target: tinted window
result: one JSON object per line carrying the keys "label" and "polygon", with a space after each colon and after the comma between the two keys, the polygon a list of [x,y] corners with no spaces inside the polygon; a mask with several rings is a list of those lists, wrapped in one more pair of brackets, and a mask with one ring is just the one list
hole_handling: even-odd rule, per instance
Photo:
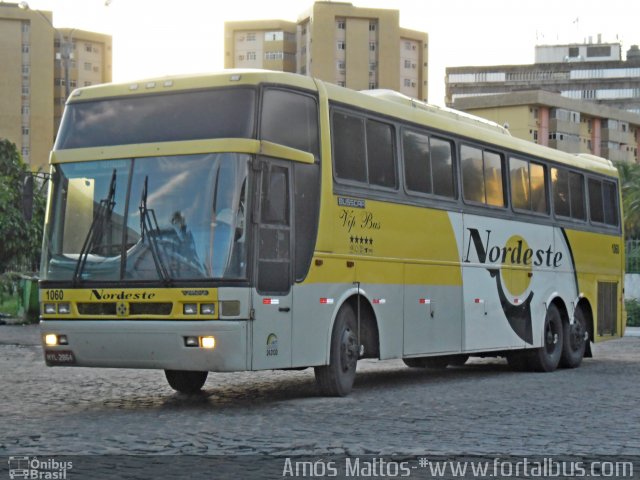
{"label": "tinted window", "polygon": [[315,99],[309,96],[289,91],[274,89],[266,89],[263,94],[263,98],[261,118],[261,135],[262,139],[319,155],[318,136],[318,121],[317,105]]}
{"label": "tinted window", "polygon": [[455,196],[454,180],[451,142],[431,137],[430,142],[431,163],[433,183],[433,190],[434,194],[454,198]]}
{"label": "tinted window", "polygon": [[334,111],[332,124],[333,150],[336,177],[346,180],[351,180],[389,188],[397,188],[397,178],[395,162],[394,131],[391,125],[378,121]]}
{"label": "tinted window", "polygon": [[402,138],[403,146],[404,164],[407,189],[413,191],[427,194],[432,193],[431,165],[428,136],[417,133],[412,131],[404,130]]}
{"label": "tinted window", "polygon": [[484,150],[464,145],[461,148],[461,159],[463,182],[463,188],[464,198],[471,201],[483,203],[494,206],[505,206],[502,171],[502,155]]}
{"label": "tinted window", "polygon": [[364,119],[351,116],[338,112],[333,115],[333,151],[336,173],[337,177],[348,180],[352,180],[366,182],[367,178],[364,127]]}
{"label": "tinted window", "polygon": [[588,182],[590,217],[591,221],[600,223],[604,223],[604,216],[602,192],[602,184],[599,180],[589,179]]}
{"label": "tinted window", "polygon": [[511,157],[509,161],[510,173],[511,197],[513,207],[517,209],[532,211],[538,213],[547,213],[547,203],[545,175],[546,170],[544,166],[536,163]]}
{"label": "tinted window", "polygon": [[394,158],[393,137],[393,131],[390,125],[376,121],[371,120],[367,120],[366,124],[367,138],[367,149],[368,171],[369,183],[376,185],[392,188],[396,188],[396,175]]}
{"label": "tinted window", "polygon": [[618,194],[616,184],[612,182],[604,181],[603,184],[604,219],[605,223],[610,225],[617,226],[619,225],[618,203]]}
{"label": "tinted window", "polygon": [[505,206],[502,173],[502,156],[496,153],[484,151],[484,174],[486,197],[486,203],[490,205],[499,206]]}
{"label": "tinted window", "polygon": [[416,192],[450,197],[454,197],[453,176],[453,168],[451,150],[451,142],[435,138],[416,132],[403,130],[403,149],[406,183],[407,189]]}
{"label": "tinted window", "polygon": [[143,95],[84,102],[67,105],[58,137],[54,149],[64,149],[144,143],[216,138],[249,138],[253,136],[254,126],[255,90],[246,88],[183,92],[158,95]]}
{"label": "tinted window", "polygon": [[461,148],[461,162],[463,185],[463,194],[465,199],[474,202],[485,203],[485,192],[483,176],[483,161],[482,150],[464,145]]}
{"label": "tinted window", "polygon": [[590,178],[588,181],[589,205],[590,209],[590,218],[592,222],[603,223],[614,226],[619,225],[618,216],[618,198],[616,184],[612,182],[599,180]]}
{"label": "tinted window", "polygon": [[552,181],[554,204],[554,211],[556,215],[570,217],[569,184],[568,175],[567,171],[554,168],[552,171]]}
{"label": "tinted window", "polygon": [[569,172],[563,169],[552,168],[552,184],[554,200],[554,211],[556,215],[582,220],[586,220],[584,183],[584,179],[583,175],[575,172]]}
{"label": "tinted window", "polygon": [[583,175],[573,172],[569,172],[569,178],[571,201],[571,216],[574,218],[584,220],[586,219],[585,203],[584,184]]}
{"label": "tinted window", "polygon": [[530,164],[530,177],[531,199],[531,210],[539,213],[548,213],[546,182],[546,167],[532,162]]}

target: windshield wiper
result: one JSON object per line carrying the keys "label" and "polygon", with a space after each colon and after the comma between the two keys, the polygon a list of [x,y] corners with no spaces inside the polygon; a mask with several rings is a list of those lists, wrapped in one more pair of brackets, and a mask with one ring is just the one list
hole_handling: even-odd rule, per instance
{"label": "windshield wiper", "polygon": [[139,206],[140,218],[141,239],[144,243],[145,235],[148,239],[149,246],[158,275],[167,286],[170,282],[170,277],[160,255],[157,239],[154,235],[158,235],[159,228],[154,209],[147,208],[148,176],[145,176],[143,188]]}
{"label": "windshield wiper", "polygon": [[88,255],[97,238],[102,238],[104,228],[105,220],[110,221],[111,215],[115,206],[114,196],[115,198],[117,170],[113,169],[108,192],[107,197],[100,200],[99,205],[86,236],[75,268],[73,279],[73,283],[77,284],[87,261]]}

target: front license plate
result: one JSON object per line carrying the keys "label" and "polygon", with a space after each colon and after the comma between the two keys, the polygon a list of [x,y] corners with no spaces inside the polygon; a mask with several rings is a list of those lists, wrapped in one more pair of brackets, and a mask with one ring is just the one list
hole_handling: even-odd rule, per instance
{"label": "front license plate", "polygon": [[72,365],[76,363],[75,357],[72,351],[68,350],[61,350],[57,351],[49,350],[45,350],[45,360],[47,365]]}

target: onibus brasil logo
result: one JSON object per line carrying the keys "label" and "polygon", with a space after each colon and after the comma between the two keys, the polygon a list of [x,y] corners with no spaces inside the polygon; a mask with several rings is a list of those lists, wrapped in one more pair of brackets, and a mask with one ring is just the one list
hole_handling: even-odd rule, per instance
{"label": "onibus brasil logo", "polygon": [[20,456],[10,456],[8,460],[9,472],[10,480],[21,478],[28,479],[51,480],[63,480],[68,478],[67,471],[73,468],[72,461],[59,461],[53,458],[40,459],[36,457]]}
{"label": "onibus brasil logo", "polygon": [[[489,275],[496,280],[496,285],[502,309],[509,324],[518,337],[528,343],[533,345],[533,339],[531,309],[531,302],[534,296],[532,289],[522,301],[522,296],[529,290],[533,274],[533,267],[548,268],[559,268],[563,258],[562,252],[554,251],[553,246],[535,249],[530,247],[524,238],[518,235],[511,236],[503,246],[492,244],[491,239],[491,230],[485,230],[483,236],[478,229],[468,227],[469,238],[463,260],[464,263],[478,262],[485,265]],[[508,298],[506,291],[510,294]]]}

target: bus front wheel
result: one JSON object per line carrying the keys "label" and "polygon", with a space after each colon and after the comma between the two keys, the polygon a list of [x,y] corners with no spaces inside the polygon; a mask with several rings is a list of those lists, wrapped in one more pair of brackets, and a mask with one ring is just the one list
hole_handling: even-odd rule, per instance
{"label": "bus front wheel", "polygon": [[341,308],[337,315],[332,333],[330,349],[330,364],[325,366],[318,366],[314,368],[316,381],[322,393],[329,396],[345,396],[350,393],[355,377],[359,348],[357,334],[357,323],[355,314],[351,305],[345,304]]}
{"label": "bus front wheel", "polygon": [[199,392],[207,379],[208,372],[204,371],[165,370],[165,376],[170,386],[175,390],[181,393],[192,394]]}

